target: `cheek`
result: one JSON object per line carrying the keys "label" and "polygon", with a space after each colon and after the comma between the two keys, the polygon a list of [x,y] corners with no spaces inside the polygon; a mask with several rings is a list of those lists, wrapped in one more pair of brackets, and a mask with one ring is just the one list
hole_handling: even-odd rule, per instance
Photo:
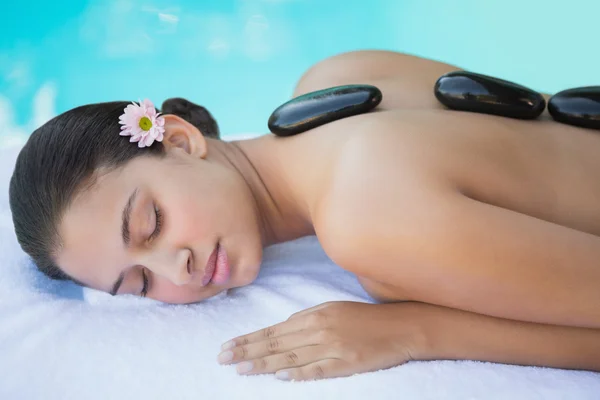
{"label": "cheek", "polygon": [[[173,187],[172,191],[175,195],[171,196],[169,207],[174,216],[173,221],[176,225],[177,232],[171,232],[184,240],[214,240],[216,235],[221,235],[231,231],[231,222],[239,223],[243,207],[239,204],[242,200],[232,184],[226,185],[216,182],[212,185],[205,185],[205,182],[196,182],[192,180],[186,184],[179,182],[179,189]],[[205,245],[208,243],[200,243]]]}
{"label": "cheek", "polygon": [[165,215],[165,221],[169,236],[178,241],[188,242],[192,240],[197,244],[203,244],[196,242],[210,234],[210,229],[211,223],[210,219],[211,211],[210,201],[195,185],[185,181],[179,181],[172,181],[168,188],[165,188],[166,196],[163,197],[163,204]]}
{"label": "cheek", "polygon": [[210,235],[214,235],[213,222],[210,217],[212,210],[203,207],[200,201],[189,198],[185,198],[177,202],[172,208],[172,218],[173,226],[170,227],[170,234],[177,238],[185,242],[194,241],[190,245],[208,245],[211,243],[203,243],[207,240],[211,240]]}

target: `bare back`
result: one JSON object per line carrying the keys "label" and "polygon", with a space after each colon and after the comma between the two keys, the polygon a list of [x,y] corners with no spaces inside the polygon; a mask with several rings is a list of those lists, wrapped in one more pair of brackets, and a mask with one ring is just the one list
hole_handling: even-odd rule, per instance
{"label": "bare back", "polygon": [[[573,228],[596,234],[600,233],[598,223],[600,192],[598,175],[599,167],[600,135],[596,132],[558,123],[552,120],[546,110],[538,120],[527,121],[480,114],[449,111],[433,97],[433,86],[438,77],[459,67],[400,53],[381,51],[359,51],[334,56],[315,65],[300,80],[295,95],[329,86],[351,83],[369,83],[381,87],[385,99],[376,113],[322,127],[305,138],[323,143],[328,140],[335,141],[334,152],[352,136],[365,136],[365,142],[381,140],[385,148],[405,147],[408,142],[429,148],[438,146],[434,158],[426,161],[430,164],[442,163],[439,172],[473,198]],[[393,167],[378,172],[394,180]],[[376,125],[376,129],[359,127],[365,124]],[[375,152],[372,157],[381,161],[381,156]],[[417,135],[420,145],[410,137]],[[327,156],[323,162],[327,163],[332,158]]]}
{"label": "bare back", "polygon": [[[593,131],[569,126],[551,121],[525,121],[472,113],[438,110],[391,110],[359,116],[328,124],[291,139],[300,148],[312,149],[311,154],[292,151],[299,165],[309,165],[316,171],[336,170],[334,182],[327,182],[341,192],[335,196],[345,203],[359,192],[367,201],[365,192],[369,187],[374,196],[380,196],[382,189],[377,187],[383,180],[388,185],[401,185],[402,170],[410,161],[414,168],[426,168],[436,174],[442,183],[456,188],[474,199],[600,236],[600,135]],[[346,159],[351,158],[354,166],[334,164],[343,155]],[[365,202],[364,217],[384,217],[365,214],[380,210],[370,209]],[[297,146],[290,142],[290,149]]]}
{"label": "bare back", "polygon": [[[500,316],[521,318],[507,313],[519,304],[528,304],[522,315],[543,322],[564,321],[571,315],[562,293],[571,297],[570,304],[587,307],[585,313],[593,315],[597,285],[580,292],[577,300],[561,281],[594,282],[600,271],[596,266],[600,228],[600,160],[600,135],[593,131],[553,122],[546,113],[538,120],[526,121],[487,115],[446,110],[435,102],[431,88],[439,74],[457,67],[386,53],[381,58],[391,66],[386,74],[381,71],[365,80],[360,78],[361,70],[354,77],[332,78],[328,86],[347,83],[373,83],[384,90],[384,103],[380,111],[337,121],[280,142],[282,155],[296,178],[297,193],[304,193],[311,206],[315,229],[325,249],[339,265],[356,273],[366,290],[374,297],[383,301],[416,300]],[[564,313],[560,320],[545,309],[554,301],[564,305]],[[473,201],[467,207],[459,206],[452,209],[456,193]],[[394,76],[399,67],[415,63],[420,69]],[[349,56],[350,60],[364,56],[370,62],[382,54],[366,52]],[[416,82],[408,85],[414,92],[400,90],[411,72]],[[530,284],[544,275],[553,278],[535,289]],[[427,260],[418,266],[419,257],[408,259],[403,254],[420,252]],[[314,89],[309,73],[300,92]],[[328,80],[317,74],[317,86]],[[457,227],[457,238],[452,238],[452,225]],[[570,273],[562,264],[573,264]],[[577,254],[576,259],[567,260],[570,254]],[[441,239],[439,244],[425,243]]]}
{"label": "bare back", "polygon": [[[357,133],[369,136],[368,140],[381,140],[381,149],[407,146],[407,142],[420,152],[421,163],[436,167],[436,172],[463,193],[474,199],[593,234],[600,235],[600,151],[600,135],[594,131],[572,127],[551,121],[524,121],[471,113],[429,110],[417,111],[406,111],[398,110],[377,115],[380,134]],[[385,180],[393,180],[394,171],[390,169],[377,171],[385,176]],[[394,155],[375,152],[371,155],[374,161]]]}
{"label": "bare back", "polygon": [[[600,135],[592,131],[568,126],[551,121],[524,121],[471,113],[426,109],[422,110],[391,110],[367,114],[335,122],[294,137],[279,141],[287,147],[286,161],[297,165],[296,174],[322,178],[318,186],[312,178],[298,188],[310,198],[315,198],[313,213],[315,227],[326,250],[337,245],[327,244],[328,237],[343,243],[338,231],[331,233],[332,228],[340,218],[353,221],[349,225],[360,226],[366,221],[389,221],[390,227],[404,223],[401,209],[416,209],[420,207],[418,196],[411,202],[406,200],[416,192],[415,187],[428,185],[441,193],[456,190],[473,199],[591,234],[600,235],[600,148]],[[397,282],[376,280],[355,271],[366,291],[379,300],[390,301],[414,299],[407,289]],[[334,215],[337,209],[342,216]],[[422,171],[415,175],[414,170]]]}

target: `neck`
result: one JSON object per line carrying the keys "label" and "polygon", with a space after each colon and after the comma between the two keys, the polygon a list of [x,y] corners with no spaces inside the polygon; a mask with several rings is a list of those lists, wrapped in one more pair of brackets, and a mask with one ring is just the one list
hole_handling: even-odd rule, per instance
{"label": "neck", "polygon": [[286,176],[285,169],[278,165],[278,158],[273,156],[277,150],[277,137],[269,134],[255,139],[228,142],[222,141],[215,141],[213,148],[220,156],[220,160],[240,174],[250,191],[254,200],[260,225],[263,246],[267,246],[314,234],[313,228],[308,207],[305,202],[293,189],[293,180]]}

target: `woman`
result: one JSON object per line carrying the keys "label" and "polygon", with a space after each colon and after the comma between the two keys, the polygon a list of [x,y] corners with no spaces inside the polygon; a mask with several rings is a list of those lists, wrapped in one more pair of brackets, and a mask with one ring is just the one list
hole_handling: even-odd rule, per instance
{"label": "woman", "polygon": [[[19,242],[45,274],[115,294],[137,294],[172,303],[197,302],[230,288],[251,284],[259,272],[263,247],[315,233],[327,254],[341,267],[356,274],[363,286],[380,304],[332,302],[292,315],[287,321],[225,343],[219,362],[236,364],[240,374],[274,373],[282,379],[328,378],[391,367],[410,360],[465,359],[600,371],[600,157],[600,137],[597,132],[556,123],[545,114],[539,120],[527,121],[445,110],[435,99],[432,89],[437,78],[457,67],[391,52],[364,51],[338,55],[313,66],[299,81],[294,96],[332,86],[354,83],[371,84],[381,88],[384,100],[376,112],[346,118],[291,137],[264,136],[250,140],[223,142],[213,138],[210,125],[196,126],[167,108],[162,123],[150,116],[163,141],[140,148],[119,134],[119,121],[127,102],[86,105],[61,114],[34,132],[18,158],[10,188],[11,209]],[[127,111],[120,124],[127,124]]]}

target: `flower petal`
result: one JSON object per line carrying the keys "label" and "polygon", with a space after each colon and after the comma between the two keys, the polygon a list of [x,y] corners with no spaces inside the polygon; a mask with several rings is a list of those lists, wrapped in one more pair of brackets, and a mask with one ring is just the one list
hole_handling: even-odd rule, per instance
{"label": "flower petal", "polygon": [[[119,118],[119,122],[121,131],[119,134],[122,136],[131,136],[130,142],[138,142],[139,147],[151,146],[155,140],[162,141],[164,137],[164,119],[157,111],[152,102],[148,98],[138,103],[133,102],[124,108],[124,113]],[[140,126],[140,120],[145,117],[150,120],[152,125],[148,131],[144,131]]]}
{"label": "flower petal", "polygon": [[145,139],[146,145],[147,147],[151,146],[154,141],[154,138],[149,135],[147,136],[146,137],[146,141]]}

